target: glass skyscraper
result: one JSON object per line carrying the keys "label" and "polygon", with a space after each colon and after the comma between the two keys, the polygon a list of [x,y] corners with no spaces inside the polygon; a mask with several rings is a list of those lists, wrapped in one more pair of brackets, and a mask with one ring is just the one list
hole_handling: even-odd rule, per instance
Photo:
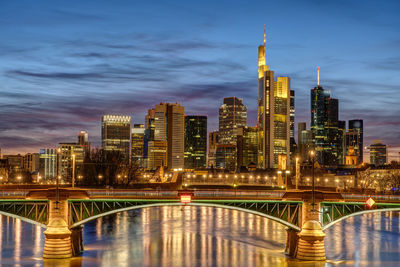
{"label": "glass skyscraper", "polygon": [[185,169],[193,169],[204,168],[206,167],[207,149],[207,116],[185,116],[185,142],[184,163]]}

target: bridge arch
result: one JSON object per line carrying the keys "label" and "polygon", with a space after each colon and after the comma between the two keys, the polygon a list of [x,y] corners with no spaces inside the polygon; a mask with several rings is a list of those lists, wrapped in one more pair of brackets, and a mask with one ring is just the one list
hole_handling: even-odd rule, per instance
{"label": "bridge arch", "polygon": [[22,221],[35,225],[37,225],[45,229],[47,229],[47,225],[41,223],[31,219],[14,214],[2,211],[0,211],[0,215],[4,215],[5,216],[10,217],[21,220]]}
{"label": "bridge arch", "polygon": [[322,229],[324,231],[332,226],[337,223],[348,218],[365,214],[372,213],[377,213],[393,211],[400,211],[400,207],[395,207],[397,208],[387,208],[379,209],[365,210],[353,213],[339,218],[323,226]]}
{"label": "bridge arch", "polygon": [[194,202],[185,204],[178,202],[172,203],[162,203],[146,204],[117,209],[96,215],[90,217],[75,223],[69,227],[74,228],[84,224],[90,221],[109,215],[114,214],[119,212],[145,208],[150,207],[174,206],[191,206],[210,207],[214,207],[233,210],[236,210],[260,216],[277,222],[297,231],[301,231],[301,228],[297,226],[279,218],[263,213],[259,212],[249,209],[232,206],[218,204],[212,203],[198,203]]}

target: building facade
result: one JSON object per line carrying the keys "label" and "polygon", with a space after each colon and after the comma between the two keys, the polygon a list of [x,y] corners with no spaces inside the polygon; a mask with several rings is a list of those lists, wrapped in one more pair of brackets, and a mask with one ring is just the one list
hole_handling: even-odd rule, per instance
{"label": "building facade", "polygon": [[52,180],[56,178],[57,174],[57,149],[47,148],[45,149],[40,149],[40,154],[39,152],[40,157],[39,162],[39,173],[42,178],[48,181],[48,180]]}
{"label": "building facade", "polygon": [[259,46],[258,51],[258,63],[259,67],[258,84],[258,115],[257,119],[258,137],[258,167],[263,168],[277,168],[280,166],[285,169],[290,161],[290,78],[286,77],[278,77],[275,82],[274,72],[269,69],[265,59],[265,33],[264,35],[264,45]]}
{"label": "building facade", "polygon": [[116,115],[104,115],[102,118],[102,148],[105,153],[110,152],[119,152],[122,161],[129,161],[130,157],[131,118],[130,116]]}
{"label": "building facade", "polygon": [[242,99],[235,97],[227,97],[229,98],[224,98],[223,103],[219,109],[219,144],[236,144],[237,129],[240,127],[246,126],[247,120],[247,107],[243,103]]}
{"label": "building facade", "polygon": [[216,154],[217,146],[219,139],[219,133],[218,131],[214,131],[209,133],[208,144],[208,155],[207,164],[208,168],[212,168],[216,167]]}
{"label": "building facade", "polygon": [[134,124],[134,126],[131,130],[131,161],[133,166],[140,167],[138,168],[144,167],[144,147],[145,131],[144,124]]}
{"label": "building facade", "polygon": [[185,144],[184,161],[184,165],[185,169],[193,169],[206,168],[207,150],[207,116],[185,116]]}
{"label": "building facade", "polygon": [[379,141],[374,141],[374,143],[370,145],[369,149],[370,151],[370,164],[377,166],[382,166],[386,164],[387,162],[387,145],[381,143],[383,142]]}
{"label": "building facade", "polygon": [[354,147],[355,153],[355,154],[357,157],[357,164],[362,164],[363,162],[363,147],[364,149],[363,142],[363,120],[359,119],[355,119],[353,120],[349,120],[349,132],[351,131],[357,133],[357,138],[358,142],[356,146]]}
{"label": "building facade", "polygon": [[82,174],[84,158],[85,154],[84,149],[80,144],[74,143],[59,143],[58,162],[58,174],[62,182],[71,183],[74,175],[75,178],[75,184],[78,178],[83,175]]}
{"label": "building facade", "polygon": [[257,161],[258,154],[257,137],[257,128],[255,127],[246,126],[238,128],[237,141],[237,168],[241,168],[243,166],[247,168],[250,164],[256,165]]}

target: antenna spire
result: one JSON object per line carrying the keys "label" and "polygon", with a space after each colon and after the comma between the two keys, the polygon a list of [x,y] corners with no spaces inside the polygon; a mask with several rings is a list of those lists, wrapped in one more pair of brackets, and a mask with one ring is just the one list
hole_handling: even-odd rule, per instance
{"label": "antenna spire", "polygon": [[319,74],[320,68],[318,65],[317,72],[317,83],[318,87],[320,83],[320,78]]}
{"label": "antenna spire", "polygon": [[266,26],[264,23],[264,41],[263,44],[265,48],[266,38]]}

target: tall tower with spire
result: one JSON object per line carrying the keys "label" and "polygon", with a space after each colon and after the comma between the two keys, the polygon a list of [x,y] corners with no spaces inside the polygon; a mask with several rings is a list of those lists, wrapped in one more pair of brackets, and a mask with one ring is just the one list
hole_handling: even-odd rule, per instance
{"label": "tall tower with spire", "polygon": [[320,69],[318,66],[317,71],[317,86],[311,89],[311,129],[313,134],[314,144],[316,152],[316,158],[319,164],[326,166],[334,166],[338,165],[339,152],[341,144],[340,145],[339,126],[339,103],[338,99],[331,98],[330,91],[323,88],[320,84]]}
{"label": "tall tower with spire", "polygon": [[289,164],[290,146],[290,78],[286,77],[278,77],[275,82],[274,71],[270,70],[266,62],[266,41],[265,24],[264,27],[264,43],[258,47],[258,115],[257,119],[258,153],[258,168],[277,168],[285,170]]}

